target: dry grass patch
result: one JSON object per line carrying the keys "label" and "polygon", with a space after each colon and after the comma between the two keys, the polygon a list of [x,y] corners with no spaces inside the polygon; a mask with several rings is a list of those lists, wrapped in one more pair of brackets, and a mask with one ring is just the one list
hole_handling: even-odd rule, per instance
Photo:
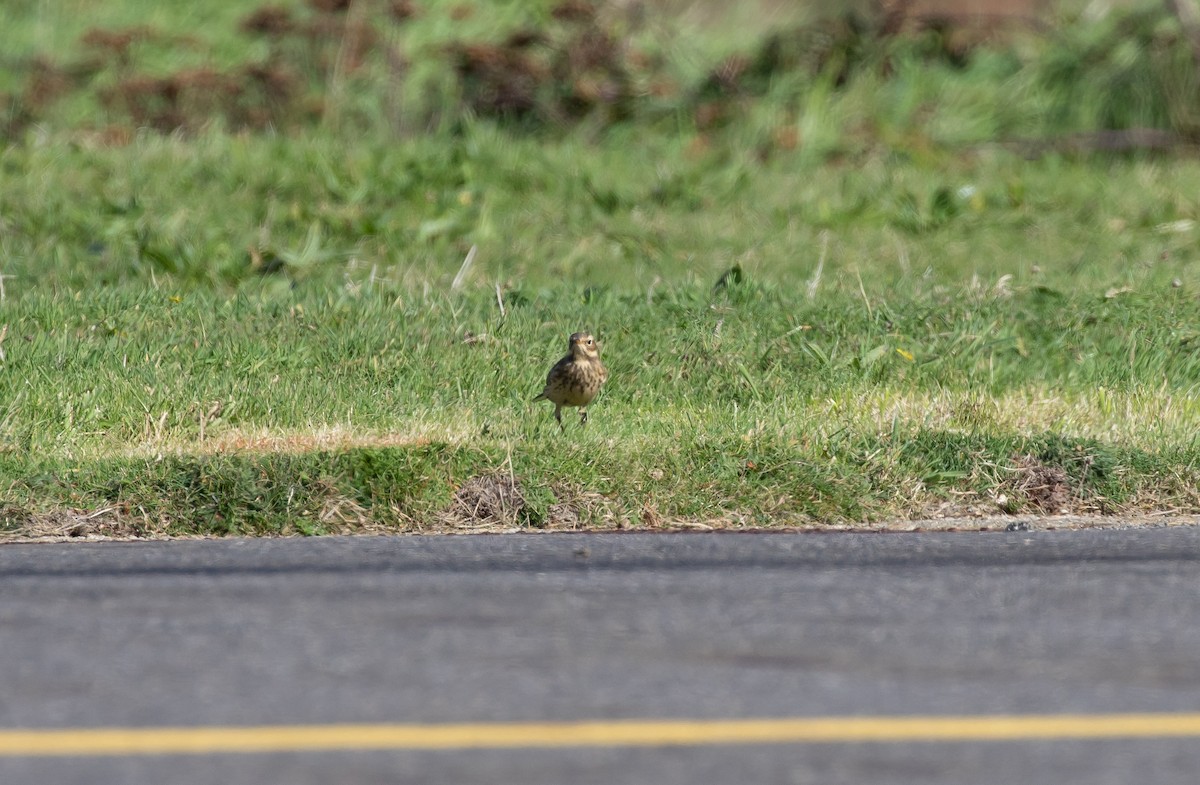
{"label": "dry grass patch", "polygon": [[470,477],[455,493],[449,506],[434,517],[439,525],[455,531],[485,532],[490,531],[511,531],[530,528],[558,531],[591,530],[617,530],[636,527],[619,509],[613,501],[601,494],[574,483],[556,482],[551,485],[552,502],[542,510],[531,492],[519,479],[509,472],[499,471]]}
{"label": "dry grass patch", "polygon": [[546,528],[554,530],[598,530],[623,529],[628,527],[630,522],[620,514],[618,507],[606,496],[576,483],[561,481],[553,484],[551,489],[556,501],[550,505],[546,517]]}
{"label": "dry grass patch", "polygon": [[45,511],[31,511],[15,505],[0,506],[0,541],[34,539],[139,539],[165,537],[165,527],[142,514],[114,506],[91,510],[56,508]]}
{"label": "dry grass patch", "polygon": [[439,523],[453,530],[486,531],[511,530],[531,525],[530,511],[521,483],[510,473],[492,473],[469,478],[456,492],[448,508],[434,516]]}
{"label": "dry grass patch", "polygon": [[893,390],[866,393],[854,398],[825,401],[813,415],[815,420],[835,422],[837,427],[882,431],[891,429],[894,422],[919,423],[925,428],[954,432],[979,432],[1034,434],[1050,430],[1077,438],[1092,438],[1149,449],[1159,449],[1181,435],[1190,440],[1192,434],[1200,430],[1200,400],[1190,393],[1148,388],[1119,391],[1100,388],[1066,395],[1039,388],[1027,388],[995,394],[955,390],[898,392]]}
{"label": "dry grass patch", "polygon": [[[211,455],[227,453],[272,453],[299,454],[319,452],[334,452],[360,448],[408,448],[429,445],[432,440],[429,432],[406,432],[366,433],[341,424],[300,431],[282,432],[266,428],[225,430],[201,440],[166,439],[145,441],[133,447],[124,455],[140,457],[153,457],[166,454],[183,455]],[[448,434],[440,434],[438,438],[450,441]]]}

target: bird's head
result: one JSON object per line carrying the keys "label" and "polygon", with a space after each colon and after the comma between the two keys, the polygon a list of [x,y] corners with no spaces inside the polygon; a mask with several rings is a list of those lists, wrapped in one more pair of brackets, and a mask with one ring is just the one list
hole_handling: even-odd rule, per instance
{"label": "bird's head", "polygon": [[578,332],[571,335],[569,339],[569,350],[572,356],[578,359],[595,359],[599,357],[599,349],[598,344],[592,335],[587,332]]}

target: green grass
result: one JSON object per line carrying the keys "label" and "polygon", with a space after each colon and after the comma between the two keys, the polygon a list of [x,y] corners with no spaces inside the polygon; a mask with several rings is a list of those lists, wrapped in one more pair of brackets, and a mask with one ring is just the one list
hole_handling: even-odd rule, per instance
{"label": "green grass", "polygon": [[[340,531],[349,524],[330,510],[351,509],[355,526],[429,527],[466,478],[500,472],[516,475],[529,502],[521,521],[544,526],[553,503],[573,505],[593,524],[681,519],[762,525],[918,516],[945,505],[994,509],[993,498],[1014,488],[1025,456],[1068,473],[1073,510],[1195,508],[1200,408],[1195,397],[1200,362],[1195,343],[1200,307],[1192,293],[1070,297],[1034,290],[1004,296],[968,291],[871,303],[840,295],[809,302],[779,288],[745,282],[714,294],[698,287],[663,287],[648,297],[559,288],[547,294],[509,292],[503,318],[492,292],[396,296],[382,292],[265,298],[102,289],[89,299],[28,296],[9,306],[1,468],[15,526],[55,509],[118,510],[145,531],[216,532]],[[612,375],[587,427],[558,432],[547,409],[529,404],[569,330],[585,323],[599,329]]]}
{"label": "green grass", "polygon": [[[1106,127],[1098,97],[1073,86],[1075,112],[1047,119],[1063,84],[1043,77],[1070,64],[1007,49],[981,50],[965,67],[952,66],[905,40],[841,84],[791,71],[728,100],[736,117],[707,128],[683,96],[642,103],[632,117],[602,126],[592,117],[552,131],[464,113],[439,48],[465,34],[482,38],[545,17],[545,7],[514,4],[451,26],[449,6],[435,3],[411,27],[412,110],[430,124],[389,121],[368,89],[355,113],[274,132],[230,132],[218,123],[186,133],[108,132],[117,119],[80,98],[0,148],[0,526],[9,533],[250,534],[534,527],[774,526],[1000,512],[1200,511],[1200,279],[1196,274],[1200,163],[1186,155],[1022,157],[994,140],[1025,133]],[[558,432],[549,407],[530,403],[572,330],[595,330],[612,374],[587,427]],[[170,34],[190,29],[207,42],[200,57],[226,68],[244,55],[232,30],[246,9],[214,0],[178,17],[146,19]],[[1150,93],[1170,56],[1104,60],[1106,27],[1066,33],[1114,84]],[[669,77],[694,86],[718,57],[745,46],[707,26],[690,54],[670,35],[659,39]],[[22,56],[78,39],[81,16],[59,25],[47,3],[25,3],[10,29]],[[197,50],[140,52],[146,72],[193,66]],[[100,25],[136,20],[148,7],[133,1],[107,4]],[[1158,107],[1108,125],[1163,118]]]}
{"label": "green grass", "polygon": [[529,290],[563,281],[644,290],[657,279],[711,285],[723,271],[738,263],[754,278],[805,293],[826,250],[818,291],[857,292],[860,276],[868,293],[910,295],[941,286],[992,285],[1008,274],[1011,286],[1160,288],[1193,275],[1200,202],[1189,187],[1200,173],[1194,160],[1075,161],[1053,158],[1030,162],[999,150],[916,163],[888,152],[863,156],[850,165],[785,157],[759,162],[733,139],[702,155],[691,154],[688,137],[613,132],[602,144],[514,138],[484,124],[455,137],[362,140],[353,147],[323,135],[278,139],[213,134],[190,140],[149,136],[123,148],[11,147],[0,153],[0,213],[7,228],[0,243],[8,294],[134,282],[175,289],[306,288],[320,291],[370,285],[371,281],[394,290],[449,285],[472,244],[479,249],[466,281],[481,288],[511,281]]}

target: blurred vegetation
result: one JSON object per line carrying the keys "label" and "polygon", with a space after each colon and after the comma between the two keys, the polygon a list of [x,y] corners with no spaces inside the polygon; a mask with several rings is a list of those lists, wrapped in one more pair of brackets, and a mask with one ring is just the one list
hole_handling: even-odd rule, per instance
{"label": "blurred vegetation", "polygon": [[[165,15],[128,0],[108,11],[113,22],[80,29],[80,19],[48,18],[43,4],[20,4],[11,12],[5,68],[0,80],[0,137],[17,142],[34,129],[91,128],[111,143],[127,143],[136,129],[197,131],[215,125],[231,131],[295,132],[314,127],[351,133],[415,134],[454,127],[473,118],[491,118],[513,131],[545,133],[583,125],[592,133],[630,123],[704,132],[769,110],[793,122],[795,132],[763,143],[818,148],[828,155],[873,145],[913,144],[912,136],[950,143],[1133,128],[1167,129],[1193,141],[1197,134],[1198,79],[1188,36],[1162,3],[1123,6],[1093,17],[1061,8],[1038,16],[919,13],[919,4],[858,2],[830,7],[804,6],[759,25],[757,40],[742,41],[719,29],[689,27],[684,9],[669,15],[646,3],[581,0],[501,4],[407,0],[319,0],[251,6],[219,0],[198,3],[188,14]],[[39,49],[48,24],[56,27],[48,49]]]}
{"label": "blurred vegetation", "polygon": [[[482,5],[408,0],[315,0],[257,7],[211,0],[171,12],[141,0],[123,0],[82,16],[66,5],[18,3],[11,16],[7,69],[1,70],[0,263],[8,293],[134,281],[170,286],[288,290],[294,287],[518,282],[538,286],[563,279],[644,289],[656,280],[711,281],[736,260],[767,281],[809,280],[827,254],[825,286],[918,289],[1011,277],[1012,285],[1111,287],[1184,278],[1196,254],[1190,236],[1200,215],[1191,188],[1195,68],[1179,23],[1159,6],[1134,6],[1093,18],[1061,12],[1047,20],[905,15],[865,1],[817,13],[804,6],[668,7],[580,0]],[[1168,149],[1185,155],[1169,162],[1148,154]],[[474,264],[457,275],[472,246]]]}

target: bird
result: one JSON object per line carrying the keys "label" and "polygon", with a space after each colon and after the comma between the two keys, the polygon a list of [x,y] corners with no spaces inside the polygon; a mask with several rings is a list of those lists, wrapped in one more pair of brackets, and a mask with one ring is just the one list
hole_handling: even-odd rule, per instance
{"label": "bird", "polygon": [[561,413],[564,407],[580,407],[581,425],[586,425],[588,418],[586,407],[593,401],[608,378],[608,372],[601,361],[598,344],[591,333],[584,331],[574,333],[569,337],[567,354],[554,365],[548,374],[544,389],[533,401],[548,400],[555,404],[554,415],[561,429],[565,430]]}

